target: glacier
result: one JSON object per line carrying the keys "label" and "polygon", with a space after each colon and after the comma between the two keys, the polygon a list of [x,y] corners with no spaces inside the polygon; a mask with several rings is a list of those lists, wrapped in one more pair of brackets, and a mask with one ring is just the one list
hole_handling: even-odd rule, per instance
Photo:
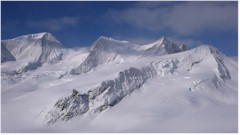
{"label": "glacier", "polygon": [[210,45],[202,45],[195,48],[189,48],[186,44],[178,45],[164,36],[155,42],[144,45],[139,45],[131,43],[127,41],[121,41],[108,37],[99,37],[90,47],[82,48],[65,48],[51,33],[46,32],[31,34],[22,36],[12,39],[1,41],[2,51],[1,57],[2,111],[2,132],[142,132],[213,132],[237,132],[238,80],[238,66],[237,61],[225,55],[216,48]]}

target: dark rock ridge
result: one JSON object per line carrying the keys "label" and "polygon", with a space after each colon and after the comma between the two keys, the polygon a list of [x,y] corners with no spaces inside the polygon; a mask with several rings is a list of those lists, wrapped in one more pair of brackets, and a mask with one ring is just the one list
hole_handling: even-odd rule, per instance
{"label": "dark rock ridge", "polygon": [[89,109],[89,99],[88,95],[84,94],[81,94],[76,90],[74,88],[71,95],[57,101],[53,107],[47,114],[45,118],[46,118],[46,122],[47,124],[51,124],[56,122],[60,120],[63,121],[67,121],[72,118],[80,115],[86,113]]}
{"label": "dark rock ridge", "polygon": [[117,77],[113,80],[110,80],[102,82],[97,88],[92,89],[88,91],[89,96],[92,110],[95,112],[101,111],[109,107],[109,106],[113,106],[120,102],[123,98],[130,94],[135,90],[140,88],[147,80],[148,78],[152,77],[156,74],[155,71],[148,68],[136,69],[138,68],[130,68],[130,69],[119,72]]}
{"label": "dark rock ridge", "polygon": [[139,69],[135,68],[131,68],[129,69],[128,69],[118,73],[118,75],[115,79],[102,82],[99,86],[93,89],[88,90],[86,94],[80,94],[75,90],[74,89],[71,95],[71,96],[58,100],[53,107],[47,114],[45,117],[47,125],[48,124],[52,124],[60,120],[62,121],[66,121],[74,117],[79,116],[85,113],[90,110],[92,112],[100,112],[108,108],[109,107],[113,106],[120,102],[124,97],[130,94],[135,90],[139,88],[144,84],[147,79],[153,76],[154,76],[155,72],[149,68],[145,68]]}

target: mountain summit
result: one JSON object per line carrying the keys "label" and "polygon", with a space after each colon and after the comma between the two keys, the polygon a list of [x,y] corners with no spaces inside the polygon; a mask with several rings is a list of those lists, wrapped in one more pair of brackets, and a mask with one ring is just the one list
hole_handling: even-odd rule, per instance
{"label": "mountain summit", "polygon": [[42,32],[40,33],[30,34],[22,36],[20,36],[16,38],[12,39],[14,40],[18,39],[18,40],[23,39],[36,40],[40,40],[38,39],[43,40],[45,40],[58,43],[60,44],[60,40],[59,42],[51,33],[47,32]]}
{"label": "mountain summit", "polygon": [[6,40],[2,40],[1,43],[2,48],[1,52],[6,54],[8,51],[9,55],[3,56],[1,57],[2,62],[13,61],[15,60],[21,63],[19,66],[23,66],[21,67],[22,69],[21,70],[31,69],[35,69],[44,63],[53,63],[58,61],[61,60],[62,54],[62,44],[51,34],[46,32],[42,32],[44,33],[30,34],[11,39]]}
{"label": "mountain summit", "polygon": [[162,55],[176,53],[183,51],[185,51],[189,49],[186,45],[182,45],[180,46],[176,45],[173,41],[171,41],[167,38],[164,35],[163,37],[156,41],[150,44],[144,46],[149,46],[149,47],[146,51],[144,55]]}
{"label": "mountain summit", "polygon": [[88,72],[99,65],[109,63],[120,63],[126,61],[132,61],[142,57],[150,56],[157,56],[169,54],[176,53],[187,50],[188,49],[186,46],[181,49],[180,46],[175,45],[174,43],[163,36],[162,38],[153,43],[146,45],[142,46],[131,43],[127,41],[122,41],[113,39],[113,38],[101,36],[94,42],[90,48],[90,52],[87,58],[79,66],[75,68],[70,71],[70,74],[80,74]]}

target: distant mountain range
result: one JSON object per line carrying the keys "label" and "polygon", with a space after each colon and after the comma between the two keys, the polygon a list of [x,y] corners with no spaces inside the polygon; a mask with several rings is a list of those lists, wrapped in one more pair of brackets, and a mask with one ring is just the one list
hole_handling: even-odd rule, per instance
{"label": "distant mountain range", "polygon": [[[121,41],[113,39],[109,37],[99,37],[90,47],[69,49],[64,47],[59,40],[54,37],[51,33],[43,32],[44,33],[31,34],[1,41],[1,52],[2,116],[2,132],[60,132],[237,132],[238,76],[238,65],[236,60],[225,55],[216,48],[209,45],[204,45],[194,48],[190,48],[185,44],[178,45],[164,36],[151,44],[141,45],[134,44],[127,41]],[[10,128],[16,123],[22,123],[14,128]],[[173,127],[180,124],[178,128]],[[202,119],[201,121],[195,117]]]}

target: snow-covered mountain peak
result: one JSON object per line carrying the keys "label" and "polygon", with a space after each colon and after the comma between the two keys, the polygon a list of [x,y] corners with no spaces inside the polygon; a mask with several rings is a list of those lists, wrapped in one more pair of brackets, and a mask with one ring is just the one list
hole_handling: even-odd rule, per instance
{"label": "snow-covered mountain peak", "polygon": [[117,42],[126,43],[130,43],[127,41],[119,40],[109,37],[104,36],[100,36],[97,40],[98,41],[104,41]]}
{"label": "snow-covered mountain peak", "polygon": [[175,44],[175,43],[164,36],[163,37],[156,41],[150,44],[145,45],[146,48],[148,48],[145,53],[145,55],[162,55],[175,53],[187,50],[189,49],[188,47],[184,45],[180,46]]}
{"label": "snow-covered mountain peak", "polygon": [[150,44],[153,44],[151,45],[163,46],[168,45],[174,42],[170,40],[165,36],[163,36],[156,41]]}
{"label": "snow-covered mountain peak", "polygon": [[51,33],[47,32],[40,32],[42,33],[29,34],[17,37],[13,39],[9,39],[12,40],[43,40],[59,43],[60,45],[60,41],[58,41]]}
{"label": "snow-covered mountain peak", "polygon": [[42,33],[29,34],[25,36],[31,39],[38,39],[45,38],[52,37],[54,36],[50,33],[46,32],[40,32]]}
{"label": "snow-covered mountain peak", "polygon": [[122,48],[123,47],[129,46],[130,43],[127,41],[123,41],[114,39],[110,37],[100,36],[92,45],[90,48],[90,50],[93,50],[91,51],[96,50],[94,51],[105,50],[106,52],[106,49],[114,50],[120,47]]}
{"label": "snow-covered mountain peak", "polygon": [[101,36],[97,39],[97,41],[102,40],[112,40],[112,38],[111,37]]}
{"label": "snow-covered mountain peak", "polygon": [[42,37],[42,39],[43,39],[55,42],[59,43],[61,42],[57,40],[51,33],[45,32],[44,33]]}
{"label": "snow-covered mountain peak", "polygon": [[156,43],[163,44],[169,44],[171,42],[167,37],[163,36],[158,40],[157,39]]}
{"label": "snow-covered mountain peak", "polygon": [[[26,66],[28,69],[28,66],[37,65],[36,67],[40,66],[44,63],[53,63],[58,61],[61,60],[62,54],[61,48],[62,49],[63,48],[61,43],[50,33],[46,32],[42,32],[42,33],[31,34],[20,36],[16,38],[4,40],[1,41],[1,45],[5,47],[5,53],[9,52],[9,55],[6,56],[10,58],[4,58],[2,55],[2,59],[4,62],[14,60],[18,61],[22,61],[22,63],[28,63],[27,66],[24,64],[19,66],[24,69]],[[36,68],[32,68],[30,69],[34,69]],[[12,56],[11,58],[9,57]]]}

